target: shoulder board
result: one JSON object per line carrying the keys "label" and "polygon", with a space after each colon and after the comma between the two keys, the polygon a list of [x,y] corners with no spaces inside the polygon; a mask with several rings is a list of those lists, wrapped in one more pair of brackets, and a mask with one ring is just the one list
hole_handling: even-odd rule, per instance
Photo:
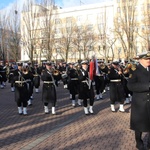
{"label": "shoulder board", "polygon": [[130,74],[129,77],[130,79],[132,76],[132,74]]}
{"label": "shoulder board", "polygon": [[136,70],[136,65],[132,65],[131,70],[134,71]]}

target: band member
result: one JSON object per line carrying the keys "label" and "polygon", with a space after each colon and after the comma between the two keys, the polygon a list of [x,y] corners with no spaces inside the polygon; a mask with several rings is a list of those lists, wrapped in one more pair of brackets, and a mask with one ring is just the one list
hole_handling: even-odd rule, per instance
{"label": "band member", "polygon": [[124,79],[125,79],[124,82],[125,98],[125,100],[124,104],[129,104],[130,102],[131,93],[132,93],[128,88],[127,86],[129,75],[131,69],[131,65],[132,64],[128,63],[127,59],[125,62],[125,65],[123,69]]}
{"label": "band member", "polygon": [[78,80],[78,73],[74,65],[74,63],[70,63],[67,73],[68,77],[68,88],[71,95],[72,105],[74,108],[76,104],[76,96],[78,93],[78,83],[79,85]]}
{"label": "band member", "polygon": [[[93,112],[94,96],[94,92],[93,87],[89,79],[88,65],[88,61],[84,60],[86,61],[82,61],[81,64],[81,68],[78,72],[79,86],[79,94],[80,100],[81,98],[83,100],[84,112],[87,116],[88,115],[90,111],[91,114],[95,113]],[[89,100],[89,105],[90,103],[89,110],[88,109],[88,98]]]}
{"label": "band member", "polygon": [[109,72],[106,70],[105,71],[105,66],[101,60],[99,60],[97,61],[98,65],[95,77],[94,78],[95,82],[96,94],[96,99],[98,100],[103,98],[102,95],[103,92],[105,88],[105,73]]}
{"label": "band member", "polygon": [[34,79],[33,72],[29,69],[31,68],[27,65],[23,65],[22,70],[24,71],[22,71],[25,77],[28,87],[28,91],[29,97],[28,102],[28,106],[32,106],[33,94],[33,77]]}
{"label": "band member", "polygon": [[18,108],[18,111],[19,115],[24,114],[22,115],[27,115],[27,102],[29,98],[28,85],[26,81],[26,78],[28,78],[28,75],[24,74],[22,68],[23,63],[22,65],[22,63],[18,63],[18,69],[16,69],[14,73],[15,89],[15,100],[17,104]]}
{"label": "band member", "polygon": [[122,75],[123,73],[123,71],[121,67],[120,69],[119,62],[120,61],[114,60],[112,63],[112,65],[109,73],[108,74],[110,81],[110,95],[111,107],[111,111],[114,112],[115,112],[115,103],[116,101],[120,102],[120,104],[119,111],[121,112],[125,112],[124,107],[123,103],[124,105],[125,94],[124,90],[123,81],[124,80]]}
{"label": "band member", "polygon": [[43,82],[42,96],[42,100],[44,104],[44,111],[46,114],[50,112],[49,111],[48,104],[51,103],[52,105],[52,114],[56,114],[55,110],[56,102],[56,88],[55,81],[53,75],[53,71],[52,67],[51,62],[47,62],[46,64],[46,68],[41,74],[41,78]]}
{"label": "band member", "polygon": [[[32,105],[33,95],[33,89],[34,87],[33,78],[30,82],[30,98],[28,102],[28,105],[31,106]],[[34,69],[31,62],[28,62],[27,65],[29,72],[29,73],[33,75],[34,73]]]}
{"label": "band member", "polygon": [[39,93],[40,79],[41,71],[39,67],[38,68],[38,64],[34,64],[34,68],[33,73],[34,76],[33,81],[35,89],[35,92],[38,93]]}
{"label": "band member", "polygon": [[58,86],[59,82],[61,79],[61,74],[59,70],[57,68],[53,62],[52,64],[53,74],[55,81],[56,86]]}
{"label": "band member", "polygon": [[146,144],[147,149],[150,149],[150,51],[146,52],[144,52],[139,55],[139,65],[137,65],[135,70],[130,73],[128,82],[127,87],[128,85],[129,90],[133,92],[133,94],[131,106],[131,111],[130,128],[135,131],[135,134],[136,148],[140,150],[145,150],[144,144],[142,138],[142,133],[144,132],[148,132],[148,138]]}
{"label": "band member", "polygon": [[59,69],[58,70],[60,71],[63,83],[65,89],[69,88],[68,87],[68,82],[67,81],[68,79],[66,71],[67,73],[67,67],[68,67],[66,63],[67,62],[64,62],[59,64]]}
{"label": "band member", "polygon": [[2,61],[0,61],[0,85],[1,89],[3,89],[5,85],[6,80],[7,82],[6,70],[6,66],[4,66],[4,62]]}
{"label": "band member", "polygon": [[14,76],[14,72],[15,72],[17,68],[15,63],[12,63],[10,67],[10,69],[8,77],[9,80],[8,81],[11,85],[11,91],[14,92],[15,90],[15,85]]}
{"label": "band member", "polygon": [[46,68],[46,62],[42,62],[42,66],[40,68],[41,72],[45,70]]}

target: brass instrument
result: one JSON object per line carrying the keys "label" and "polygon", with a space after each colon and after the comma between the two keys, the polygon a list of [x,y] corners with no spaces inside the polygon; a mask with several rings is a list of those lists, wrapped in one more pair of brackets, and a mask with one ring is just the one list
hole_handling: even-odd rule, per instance
{"label": "brass instrument", "polygon": [[54,76],[58,76],[60,73],[60,71],[56,69],[55,68],[52,72],[52,73]]}
{"label": "brass instrument", "polygon": [[131,64],[127,64],[123,70],[124,75],[125,74],[129,73],[130,70],[132,66]]}
{"label": "brass instrument", "polygon": [[100,67],[100,69],[105,69],[106,65],[105,64],[101,64]]}
{"label": "brass instrument", "polygon": [[22,69],[22,73],[24,74],[28,74],[29,71],[27,67],[25,65]]}
{"label": "brass instrument", "polygon": [[80,70],[81,66],[79,63],[75,63],[73,67],[77,70]]}
{"label": "brass instrument", "polygon": [[16,83],[20,86],[18,87],[22,87],[24,85],[22,84],[26,82],[22,75],[20,71],[18,72],[19,74],[19,76],[17,81],[14,82]]}

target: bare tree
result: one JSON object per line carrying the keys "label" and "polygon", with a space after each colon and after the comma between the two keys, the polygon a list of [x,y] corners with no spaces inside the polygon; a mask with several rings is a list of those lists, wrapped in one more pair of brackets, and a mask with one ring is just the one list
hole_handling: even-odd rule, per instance
{"label": "bare tree", "polygon": [[0,59],[4,61],[4,64],[7,59],[7,53],[8,39],[9,35],[8,37],[8,32],[9,32],[7,28],[7,23],[8,17],[5,13],[5,16],[4,14],[2,15],[1,13],[0,20],[0,41],[1,39],[0,44]]}
{"label": "bare tree", "polygon": [[114,45],[116,41],[116,39],[113,35],[112,24],[113,20],[112,17],[113,19],[112,9],[106,6],[104,7],[100,10],[100,12],[97,16],[97,43],[98,47],[97,51],[98,51],[100,55],[100,59],[101,58],[105,59],[106,62],[111,59],[112,60],[114,56]]}
{"label": "bare tree", "polygon": [[9,36],[8,40],[9,58],[12,59],[17,62],[17,61],[21,59],[20,52],[20,38],[21,40],[20,31],[20,15],[18,11],[17,4],[16,2],[13,7],[10,11],[9,16],[10,16],[8,20],[7,19],[8,24]]}
{"label": "bare tree", "polygon": [[[142,15],[141,20],[142,18],[140,26],[138,27],[137,34],[140,38],[138,39],[141,41],[143,41],[139,43],[142,44],[137,46],[141,46],[142,51],[148,51],[146,50],[150,51],[150,11],[149,13],[150,5],[148,2],[148,1],[144,1],[143,4],[144,5],[141,5],[142,12],[141,17]],[[140,41],[137,41],[137,45],[139,42]]]}
{"label": "bare tree", "polygon": [[[126,59],[129,59],[130,56],[132,58],[135,54],[136,53],[134,48],[136,35],[136,29],[135,27],[137,26],[136,15],[137,11],[136,13],[137,0],[131,0],[133,1],[127,0],[123,2],[118,3],[117,14],[115,18],[114,23],[115,28],[114,33],[119,40],[119,44],[120,43],[123,50],[122,54],[123,52],[124,54]],[[120,49],[118,49],[118,57],[120,57]]]}
{"label": "bare tree", "polygon": [[[57,44],[57,48],[60,49],[60,54],[65,61],[68,62],[69,53],[71,55],[72,52],[73,54],[73,50],[74,46],[73,43],[73,39],[75,35],[75,30],[76,24],[74,18],[70,17],[68,18],[64,18],[62,21],[61,19],[63,26],[62,25],[60,29],[59,27],[59,30],[61,33],[60,37],[61,43],[59,43],[60,45]],[[56,32],[58,29],[57,27]]]}
{"label": "bare tree", "polygon": [[[94,28],[92,24],[84,24],[86,25],[78,26],[76,27],[75,32],[76,36],[74,38],[74,43],[76,50],[79,54],[79,60],[84,59],[89,59],[89,55],[90,51],[93,51],[94,53],[94,46],[96,42],[96,36],[95,36],[93,28]],[[83,58],[82,56],[83,54]]]}
{"label": "bare tree", "polygon": [[22,48],[23,48],[22,50],[28,55],[30,62],[31,60],[32,65],[35,60],[34,59],[34,53],[36,53],[36,46],[35,48],[36,43],[36,39],[38,36],[39,32],[38,27],[39,23],[39,19],[38,19],[40,12],[40,6],[36,5],[33,0],[27,0],[27,3],[24,4],[23,9],[21,20],[22,25],[21,26],[21,39],[23,44]]}
{"label": "bare tree", "polygon": [[40,57],[39,57],[41,60],[41,53],[46,60],[51,60],[52,58],[52,56],[54,48],[54,23],[55,19],[54,18],[54,14],[55,6],[53,0],[41,0],[39,4],[41,7],[41,11],[39,16],[41,20],[41,23],[39,25],[40,31],[40,35],[42,35],[38,38],[40,38],[39,44],[40,42],[40,48],[41,48],[39,52],[38,52]]}

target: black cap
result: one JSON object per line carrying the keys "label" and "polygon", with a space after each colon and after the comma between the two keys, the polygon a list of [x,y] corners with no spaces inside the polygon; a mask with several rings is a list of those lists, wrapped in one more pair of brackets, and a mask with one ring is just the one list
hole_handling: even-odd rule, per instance
{"label": "black cap", "polygon": [[19,66],[23,66],[23,63],[21,62],[17,62],[18,67]]}
{"label": "black cap", "polygon": [[87,64],[88,66],[88,61],[86,60],[84,60],[80,63],[83,64]]}
{"label": "black cap", "polygon": [[45,63],[47,66],[51,66],[53,64],[49,61],[48,61]]}
{"label": "black cap", "polygon": [[31,62],[30,61],[26,64],[31,65]]}
{"label": "black cap", "polygon": [[104,63],[104,61],[102,60],[97,60],[97,63]]}
{"label": "black cap", "polygon": [[117,65],[119,65],[120,61],[118,59],[114,59],[112,63],[112,64]]}
{"label": "black cap", "polygon": [[35,65],[34,63],[34,66],[38,66],[37,62]]}
{"label": "black cap", "polygon": [[150,51],[146,51],[148,52],[144,52],[138,55],[138,58],[141,59],[150,59]]}

